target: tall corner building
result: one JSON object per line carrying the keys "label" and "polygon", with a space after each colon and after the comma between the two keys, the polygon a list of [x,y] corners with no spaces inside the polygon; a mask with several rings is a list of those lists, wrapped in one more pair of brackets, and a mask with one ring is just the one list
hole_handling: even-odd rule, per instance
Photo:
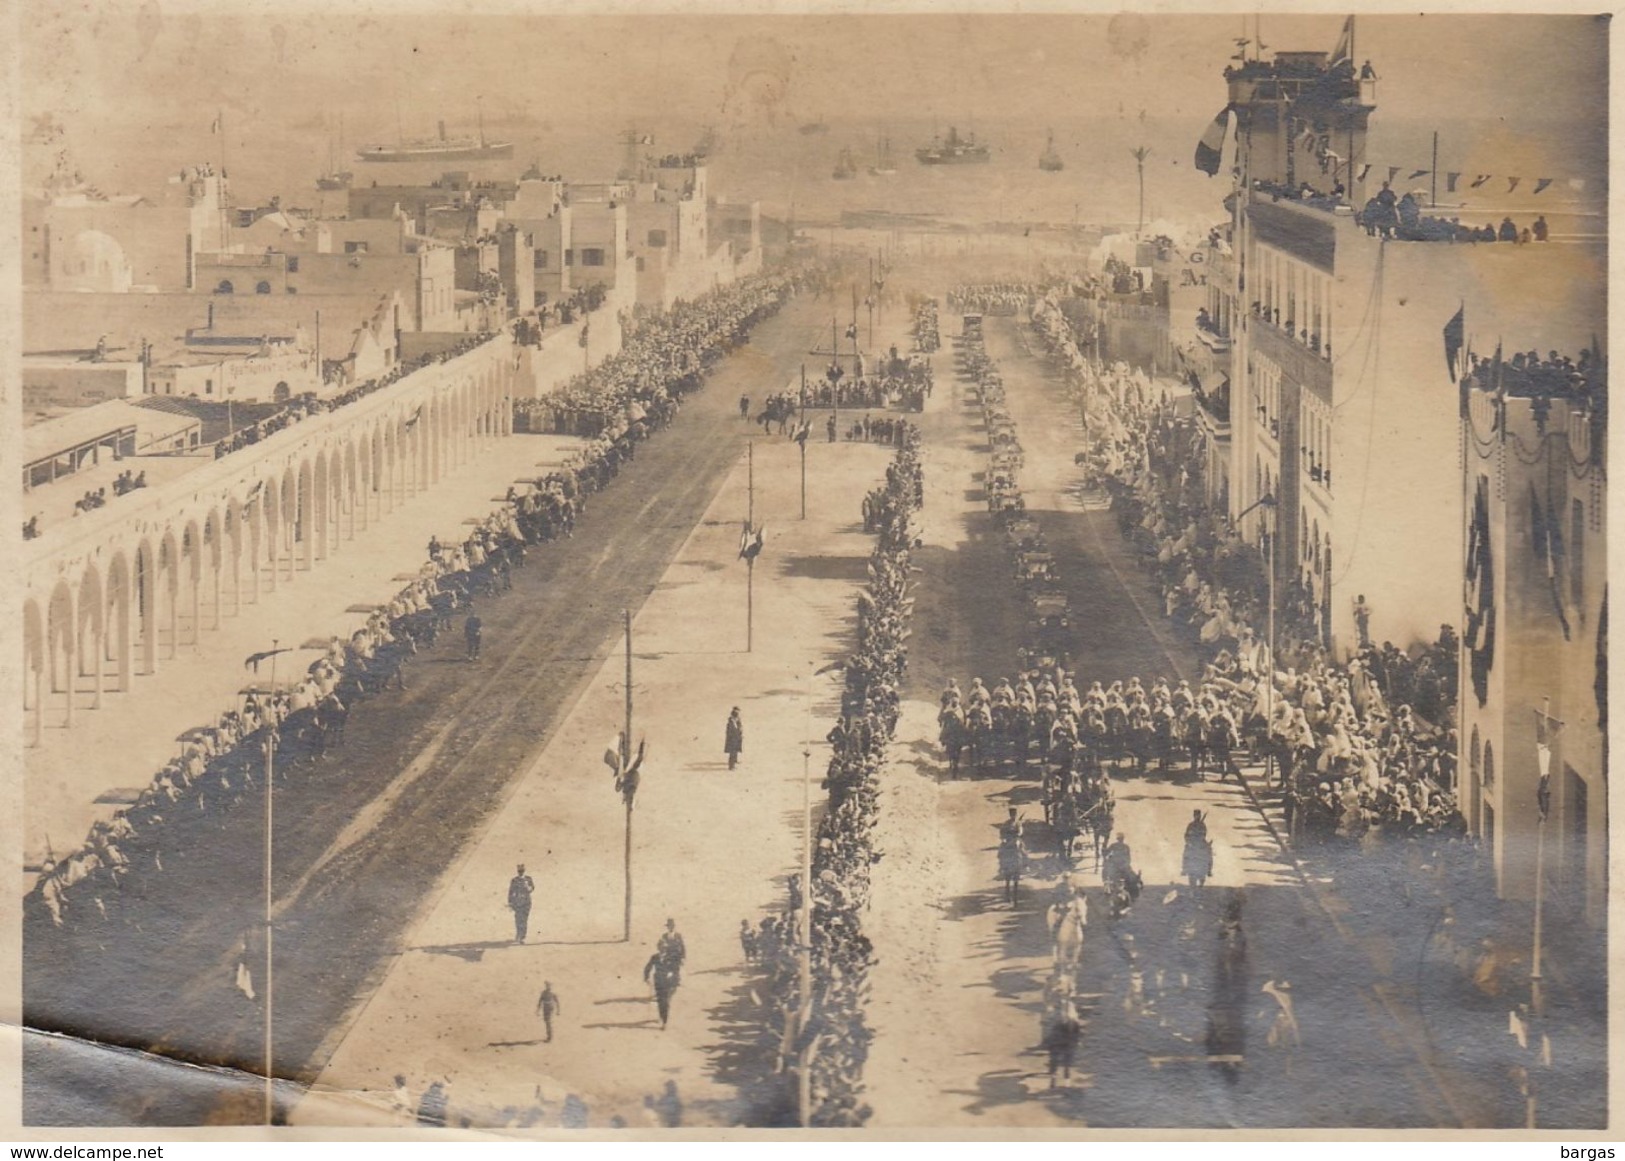
{"label": "tall corner building", "polygon": [[[1212,315],[1230,347],[1228,505],[1236,517],[1266,494],[1278,500],[1273,518],[1261,507],[1244,520],[1244,534],[1261,543],[1268,519],[1278,530],[1274,557],[1279,586],[1301,585],[1319,612],[1323,641],[1341,658],[1359,646],[1353,607],[1364,596],[1372,641],[1400,646],[1437,639],[1442,625],[1458,625],[1462,608],[1462,475],[1457,382],[1446,352],[1445,330],[1459,317],[1465,345],[1477,354],[1538,348],[1578,355],[1605,326],[1605,259],[1600,244],[1559,233],[1564,219],[1554,211],[1550,241],[1524,243],[1455,241],[1452,219],[1479,227],[1511,216],[1525,227],[1562,196],[1550,189],[1543,201],[1524,195],[1495,202],[1507,179],[1498,177],[1467,195],[1473,175],[1434,173],[1427,158],[1368,156],[1367,132],[1378,112],[1376,79],[1361,79],[1350,56],[1315,52],[1280,52],[1226,69],[1229,102],[1216,127],[1231,117],[1235,136],[1229,259],[1218,266]],[[1411,195],[1413,227],[1389,234],[1361,223],[1359,212],[1383,192],[1390,176],[1395,200]],[[1218,170],[1218,153],[1209,150],[1209,172]]]}
{"label": "tall corner building", "polygon": [[[1229,253],[1214,263],[1208,311],[1214,338],[1229,345],[1228,507],[1234,518],[1268,494],[1276,497],[1276,584],[1302,586],[1320,610],[1324,641],[1340,659],[1360,647],[1353,606],[1363,596],[1374,644],[1432,642],[1446,624],[1461,636],[1457,791],[1463,817],[1490,857],[1499,895],[1526,902],[1540,896],[1588,927],[1601,927],[1606,904],[1606,362],[1606,262],[1601,197],[1577,197],[1556,160],[1551,178],[1479,172],[1471,163],[1368,151],[1380,84],[1345,53],[1284,52],[1227,69],[1228,104],[1198,152],[1197,164],[1216,174],[1227,121],[1235,134]],[[1267,508],[1255,508],[1243,530],[1256,543],[1269,534]],[[1392,220],[1375,209],[1391,185]],[[1539,220],[1546,239],[1522,234]],[[1509,222],[1518,241],[1499,240]],[[1474,240],[1487,225],[1497,240]]]}

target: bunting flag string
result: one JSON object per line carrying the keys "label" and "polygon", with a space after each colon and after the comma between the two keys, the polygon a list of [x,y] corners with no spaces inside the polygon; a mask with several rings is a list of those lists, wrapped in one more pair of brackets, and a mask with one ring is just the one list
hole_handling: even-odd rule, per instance
{"label": "bunting flag string", "polygon": [[1455,193],[1457,188],[1457,183],[1462,174],[1458,172],[1451,172],[1447,174],[1447,192]]}
{"label": "bunting flag string", "polygon": [[1397,166],[1388,166],[1388,181],[1391,183],[1400,171],[1401,167]]}
{"label": "bunting flag string", "polygon": [[1432,172],[1428,169],[1419,169],[1412,172],[1407,180],[1415,180]]}
{"label": "bunting flag string", "polygon": [[1471,188],[1477,189],[1489,181],[1493,175],[1489,174],[1479,174],[1471,184]]}
{"label": "bunting flag string", "polygon": [[1520,177],[1513,176],[1508,179],[1509,183],[1507,192],[1510,193],[1514,192],[1521,181]]}
{"label": "bunting flag string", "polygon": [[1533,193],[1538,194],[1542,192],[1553,184],[1554,179],[1548,178],[1541,178],[1537,180]]}

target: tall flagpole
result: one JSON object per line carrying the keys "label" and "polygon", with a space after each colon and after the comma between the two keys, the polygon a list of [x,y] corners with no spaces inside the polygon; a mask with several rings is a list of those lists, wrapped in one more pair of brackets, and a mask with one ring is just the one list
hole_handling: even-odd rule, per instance
{"label": "tall flagpole", "polygon": [[[754,441],[748,441],[747,446],[748,493],[746,530],[747,538],[754,535],[754,480],[753,457]],[[754,552],[747,555],[747,652],[753,652],[753,594]]]}
{"label": "tall flagpole", "polygon": [[277,725],[275,720],[276,672],[278,640],[273,638],[271,662],[271,691],[266,714],[266,773],[264,863],[265,1001],[264,1036],[264,1122],[268,1126],[274,1123],[273,973],[273,874],[274,760]]}
{"label": "tall flagpole", "polygon": [[[624,611],[625,655],[625,710],[624,731],[621,749],[621,764],[623,773],[630,770],[632,759],[632,722],[633,708],[631,615],[629,609]],[[625,795],[625,832],[623,861],[624,881],[624,902],[623,941],[630,943],[633,900],[632,872],[633,795]]]}

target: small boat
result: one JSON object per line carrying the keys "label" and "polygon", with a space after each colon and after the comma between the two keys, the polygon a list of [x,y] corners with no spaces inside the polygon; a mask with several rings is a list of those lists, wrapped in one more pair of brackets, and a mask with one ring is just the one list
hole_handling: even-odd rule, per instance
{"label": "small boat", "polygon": [[837,164],[832,174],[834,180],[849,180],[856,176],[857,170],[850,148],[842,148]]}
{"label": "small boat", "polygon": [[869,167],[869,174],[877,176],[894,176],[898,171],[892,155],[891,146],[889,138],[883,138],[879,147],[876,164]]}
{"label": "small boat", "polygon": [[1064,168],[1064,163],[1054,147],[1054,137],[1052,129],[1048,134],[1047,144],[1038,162],[1039,169],[1045,172],[1061,172]]}
{"label": "small boat", "polygon": [[[317,189],[325,191],[335,191],[349,188],[353,179],[353,173],[349,171],[339,171],[336,166],[334,146],[330,140],[329,149],[329,161],[327,169],[317,180]],[[340,114],[337,155],[343,155],[343,118]]]}
{"label": "small boat", "polygon": [[990,150],[987,145],[976,141],[974,134],[959,136],[956,128],[951,127],[946,138],[936,137],[932,144],[916,149],[916,157],[921,164],[930,165],[985,163],[990,160]]}

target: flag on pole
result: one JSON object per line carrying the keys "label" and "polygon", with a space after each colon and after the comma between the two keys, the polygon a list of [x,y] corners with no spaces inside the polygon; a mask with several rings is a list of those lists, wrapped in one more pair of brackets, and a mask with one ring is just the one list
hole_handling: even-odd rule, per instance
{"label": "flag on pole", "polygon": [[578,339],[578,345],[584,349],[588,347],[589,343],[589,338],[590,320],[587,320],[583,326]]}
{"label": "flag on pole", "polygon": [[1542,192],[1553,184],[1554,179],[1548,178],[1539,178],[1532,193],[1538,194]]}
{"label": "flag on pole", "polygon": [[421,417],[423,406],[420,404],[411,417],[406,420],[403,426],[403,430],[410,431],[415,427]]}
{"label": "flag on pole", "polygon": [[1364,181],[1372,168],[1371,164],[1368,163],[1361,166],[1357,174],[1357,180]]}
{"label": "flag on pole", "polygon": [[1338,65],[1346,62],[1352,65],[1354,30],[1354,18],[1351,14],[1346,19],[1332,56],[1331,67],[1335,69]]}
{"label": "flag on pole", "polygon": [[852,323],[846,328],[845,337],[854,340],[858,339],[858,331],[856,323]]}
{"label": "flag on pole", "polygon": [[1459,382],[1460,356],[1464,345],[1465,307],[1464,300],[1458,310],[1447,323],[1443,330],[1443,338],[1449,373],[1453,382]]}
{"label": "flag on pole", "polygon": [[260,663],[279,654],[292,651],[292,647],[283,647],[275,649],[253,653],[246,659],[244,665],[245,669],[251,669],[257,673]]}
{"label": "flag on pole", "polygon": [[742,532],[739,551],[739,558],[751,562],[761,553],[764,541],[764,530],[762,525],[753,530],[747,524]]}
{"label": "flag on pole", "polygon": [[1224,143],[1228,132],[1228,120],[1232,110],[1228,104],[1220,111],[1199,141],[1195,151],[1194,163],[1197,168],[1211,177],[1217,174],[1220,167]]}

